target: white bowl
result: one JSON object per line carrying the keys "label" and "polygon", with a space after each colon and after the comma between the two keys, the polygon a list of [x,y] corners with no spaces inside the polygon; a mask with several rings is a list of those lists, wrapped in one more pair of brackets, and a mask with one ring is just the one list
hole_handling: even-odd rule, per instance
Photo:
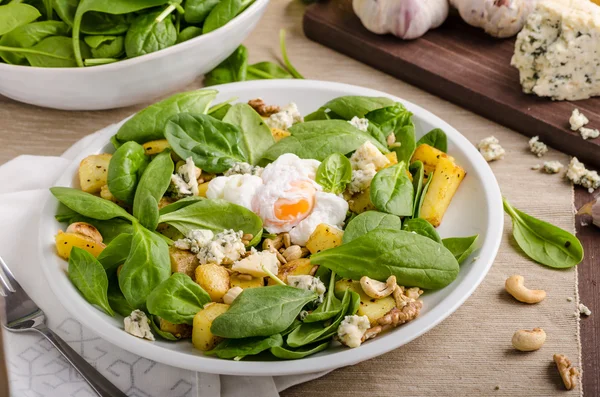
{"label": "white bowl", "polygon": [[107,65],[83,68],[46,68],[12,65],[0,63],[0,94],[21,102],[44,107],[67,110],[99,110],[123,107],[146,102],[168,93],[180,90],[200,76],[210,71],[234,51],[252,31],[264,13],[269,0],[256,0],[248,9],[226,25],[212,32],[157,52]]}
{"label": "white bowl", "polygon": [[[46,203],[42,213],[39,242],[40,259],[50,286],[66,309],[77,319],[105,339],[122,348],[149,359],[177,367],[209,373],[264,376],[298,374],[327,370],[358,363],[402,346],[428,331],[452,313],[469,297],[486,275],[494,260],[501,240],[504,220],[500,190],[491,169],[471,143],[451,126],[429,112],[411,103],[384,93],[366,88],[330,82],[299,80],[272,80],[235,83],[216,87],[220,92],[217,100],[222,101],[232,97],[245,101],[260,96],[268,103],[285,104],[292,101],[296,102],[302,114],[308,114],[330,99],[344,95],[386,96],[402,103],[412,112],[418,137],[436,127],[442,128],[448,135],[448,151],[468,173],[458,190],[438,230],[442,237],[480,235],[479,248],[462,265],[457,280],[443,289],[423,295],[424,307],[420,316],[415,320],[367,342],[355,349],[333,346],[325,351],[301,360],[281,361],[233,361],[204,356],[200,351],[194,349],[189,341],[171,342],[158,340],[151,342],[136,338],[123,331],[122,319],[118,316],[112,318],[88,304],[71,283],[64,271],[66,263],[56,255],[53,238],[59,228],[64,227],[53,219],[59,203],[52,198]],[[55,185],[77,187],[76,176],[79,161],[87,155],[113,150],[108,140],[120,127],[115,125],[104,133],[75,159]]]}

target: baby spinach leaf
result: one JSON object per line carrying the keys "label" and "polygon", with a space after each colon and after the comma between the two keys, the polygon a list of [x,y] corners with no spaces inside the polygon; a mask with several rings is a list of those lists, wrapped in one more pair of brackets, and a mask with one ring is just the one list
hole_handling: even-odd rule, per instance
{"label": "baby spinach leaf", "polygon": [[[19,48],[31,48],[44,39],[51,36],[66,36],[70,29],[68,25],[62,22],[56,21],[43,21],[41,22],[36,22],[21,26],[4,35],[0,39],[0,46]],[[7,63],[18,65],[27,65],[28,62],[24,54],[13,52],[0,52],[0,56]]]}
{"label": "baby spinach leaf", "polygon": [[423,144],[427,144],[443,152],[447,152],[447,137],[445,133],[442,129],[436,128],[429,132],[419,139],[416,146]]}
{"label": "baby spinach leaf", "polygon": [[108,279],[103,267],[92,254],[78,247],[73,247],[69,257],[68,274],[69,278],[86,300],[90,303],[99,307],[110,316],[114,316],[114,313],[109,304],[107,296],[108,284]]}
{"label": "baby spinach leaf", "polygon": [[10,32],[19,27],[31,23],[41,16],[41,14],[35,7],[23,3],[14,2],[0,6],[0,36]]}
{"label": "baby spinach leaf", "polygon": [[177,341],[178,339],[176,336],[169,332],[163,331],[160,328],[159,324],[160,320],[158,316],[151,316],[150,321],[150,325],[152,329],[153,333],[166,340],[173,341]]}
{"label": "baby spinach leaf", "polygon": [[54,10],[61,20],[68,24],[71,28],[73,26],[73,22],[80,0],[52,0]]}
{"label": "baby spinach leaf", "polygon": [[184,7],[185,13],[183,14],[185,21],[191,24],[201,24],[206,18],[212,10],[221,0],[185,0]]}
{"label": "baby spinach leaf", "polygon": [[125,15],[114,15],[106,13],[94,12],[88,12],[83,16],[81,24],[81,32],[86,34],[95,35],[121,35],[126,33],[130,27],[131,22]]}
{"label": "baby spinach leaf", "polygon": [[157,286],[148,296],[146,304],[149,312],[175,324],[192,324],[194,316],[201,310],[205,304],[211,302],[211,299],[207,292],[187,275],[182,273],[174,273],[166,280]]}
{"label": "baby spinach leaf", "polygon": [[202,35],[202,29],[198,27],[194,26],[189,26],[184,29],[178,33],[177,40],[177,44],[190,40],[201,35]]}
{"label": "baby spinach leaf", "polygon": [[223,200],[210,200],[206,199],[160,216],[159,223],[166,223],[176,228],[183,234],[187,234],[190,230],[197,229],[207,229],[219,233],[226,229],[241,230],[245,233],[254,235],[255,240],[262,235],[262,221],[255,213],[241,206],[227,202]]}
{"label": "baby spinach leaf", "polygon": [[414,218],[405,221],[403,225],[402,230],[409,232],[416,233],[425,237],[429,238],[434,241],[438,243],[443,243],[441,238],[433,226],[429,222],[422,218]]}
{"label": "baby spinach leaf", "polygon": [[118,280],[116,273],[109,278],[108,289],[108,301],[110,306],[115,312],[124,317],[130,316],[131,312],[135,310],[127,301],[124,296],[119,287]]}
{"label": "baby spinach leaf", "polygon": [[394,131],[395,137],[395,145],[393,145],[391,149],[396,153],[399,162],[404,162],[408,165],[410,163],[412,156],[416,148],[416,144],[415,129],[414,125],[411,120],[408,124],[404,125],[398,129]]}
{"label": "baby spinach leaf", "polygon": [[287,348],[282,346],[275,346],[270,349],[270,352],[276,357],[282,359],[300,359],[311,355],[327,349],[330,345],[330,341],[328,340],[316,345],[310,345],[306,346],[296,349]]}
{"label": "baby spinach leaf", "polygon": [[391,214],[401,216],[411,216],[413,212],[414,189],[412,183],[406,174],[405,164],[401,162],[397,164],[381,170],[376,174],[371,183],[370,196],[372,202],[378,210]]}
{"label": "baby spinach leaf", "polygon": [[401,219],[397,216],[376,211],[366,211],[353,218],[347,225],[342,240],[343,244],[347,243],[377,228],[381,228],[397,230],[401,230],[402,224]]}
{"label": "baby spinach leaf", "polygon": [[241,148],[242,142],[242,134],[236,126],[218,120],[208,115],[186,113],[182,113],[171,118],[167,124],[165,135],[174,151],[182,158],[192,157],[196,165],[207,172],[220,173],[229,169],[237,162],[247,162],[248,160]]}
{"label": "baby spinach leaf", "polygon": [[60,187],[53,187],[49,190],[60,202],[72,210],[82,215],[95,219],[102,220],[106,220],[120,217],[132,221],[136,219],[116,204],[112,202],[74,188]]}
{"label": "baby spinach leaf", "polygon": [[246,356],[252,356],[274,347],[283,346],[283,338],[279,333],[265,338],[263,337],[256,337],[241,339],[226,339],[221,342],[213,349],[205,352],[206,355],[212,356],[216,356],[223,359],[232,359],[239,360]]}
{"label": "baby spinach leaf", "polygon": [[145,169],[139,181],[133,202],[133,213],[142,225],[151,230],[155,230],[158,224],[159,212],[158,207],[158,203],[170,185],[171,179],[174,170],[174,166],[169,149],[165,150],[156,156]]}
{"label": "baby spinach leaf", "polygon": [[249,164],[256,165],[262,158],[265,153],[275,142],[270,129],[259,114],[251,107],[247,104],[243,103],[239,103],[232,106],[223,119],[223,122],[234,125],[240,129],[241,133],[241,147]]}
{"label": "baby spinach leaf", "polygon": [[388,106],[373,110],[367,113],[364,117],[369,120],[369,125],[374,124],[378,126],[387,139],[388,134],[394,133],[400,129],[411,124],[412,113],[407,110],[402,104],[397,103],[392,106]]}
{"label": "baby spinach leaf", "polygon": [[143,14],[137,17],[132,23],[125,37],[125,51],[128,57],[131,58],[158,51],[171,46],[175,44],[177,40],[177,32],[173,23],[172,18],[168,17],[159,22],[155,20],[160,13],[158,12]]}
{"label": "baby spinach leaf", "polygon": [[303,320],[303,322],[308,323],[317,322],[327,320],[337,315],[342,309],[342,302],[335,296],[334,292],[336,276],[335,272],[331,272],[327,292],[322,303],[312,312],[307,315]]}
{"label": "baby spinach leaf", "polygon": [[199,90],[179,93],[146,108],[139,112],[121,126],[117,134],[117,139],[122,142],[129,141],[135,141],[139,143],[143,143],[164,138],[164,132],[166,125],[170,118],[181,113],[189,112],[195,114],[202,114],[206,113],[210,105],[217,95],[217,90]]}
{"label": "baby spinach leaf", "polygon": [[145,309],[147,297],[155,288],[169,277],[171,273],[171,268],[168,247],[167,243],[158,235],[146,229],[135,221],[131,249],[129,255],[122,268],[118,278],[120,288],[128,303],[133,307],[139,309]]}
{"label": "baby spinach leaf", "polygon": [[280,66],[274,63],[270,62],[261,62],[252,65],[248,65],[247,70],[246,80],[274,79],[290,79],[294,78],[289,72]]}
{"label": "baby spinach leaf", "polygon": [[193,204],[199,201],[205,200],[205,197],[195,196],[189,196],[167,205],[159,210],[159,215],[162,216],[175,211]]}
{"label": "baby spinach leaf", "polygon": [[132,234],[125,233],[118,236],[110,242],[97,258],[107,273],[111,273],[117,269],[119,265],[124,264],[128,257],[131,250],[132,240]]}
{"label": "baby spinach leaf", "polygon": [[86,36],[84,40],[90,47],[91,53],[94,58],[116,58],[122,56],[124,53],[124,36]]}
{"label": "baby spinach leaf", "polygon": [[364,118],[366,114],[373,111],[385,107],[392,106],[396,103],[389,98],[381,97],[355,96],[343,96],[333,99],[322,106],[323,109],[327,109],[332,111],[346,120],[350,120],[354,117]]}
{"label": "baby spinach leaf", "polygon": [[316,182],[323,187],[324,191],[336,194],[342,193],[346,188],[347,184],[352,180],[352,167],[350,161],[343,154],[337,153],[333,153],[323,160],[317,169],[316,178]]}
{"label": "baby spinach leaf", "polygon": [[337,117],[331,117],[331,112],[327,112],[326,109],[321,108],[305,116],[304,119],[305,122],[312,121],[320,121],[324,120],[337,119]]}
{"label": "baby spinach leaf", "polygon": [[54,218],[59,222],[63,222],[69,224],[76,222],[85,222],[90,224],[97,228],[100,233],[103,237],[103,243],[108,244],[117,237],[122,234],[132,234],[133,228],[130,222],[120,219],[99,220],[90,218],[77,213],[61,203],[57,214]]}
{"label": "baby spinach leaf", "polygon": [[420,202],[421,195],[423,190],[424,170],[423,162],[419,161],[416,161],[409,165],[409,170],[413,177],[414,198],[413,209],[413,217],[414,219],[417,212],[417,208]]}
{"label": "baby spinach leaf", "polygon": [[205,34],[215,30],[223,26],[232,20],[250,4],[254,1],[252,0],[222,0],[215,6],[214,6],[206,18],[203,25],[203,33]]}
{"label": "baby spinach leaf", "polygon": [[554,268],[569,268],[578,264],[583,260],[584,254],[583,248],[579,240],[572,234],[560,228],[549,223],[535,218],[511,206],[509,202],[503,198],[504,210],[511,217],[513,226],[513,235],[517,243],[527,256],[539,263]]}
{"label": "baby spinach leaf", "polygon": [[366,234],[338,247],[323,251],[311,256],[311,263],[327,267],[342,277],[358,280],[364,275],[384,282],[390,275],[395,275],[399,285],[412,286],[417,286],[424,289],[435,289],[442,288],[449,284],[458,276],[459,266],[455,258],[450,251],[443,246],[426,237],[417,234],[404,231],[380,228],[376,228]]}
{"label": "baby spinach leaf", "polygon": [[306,304],[317,299],[317,295],[310,291],[281,285],[258,288],[246,289],[234,300],[228,311],[217,317],[212,323],[211,332],[215,335],[223,337],[236,339],[259,336],[270,336],[284,331],[292,324],[299,313]]}
{"label": "baby spinach leaf", "polygon": [[145,151],[143,147],[134,141],[129,141],[120,146],[115,152],[109,163],[107,178],[108,188],[112,195],[118,199],[130,204],[132,204],[138,182],[142,174],[149,162],[149,158],[145,155]]}
{"label": "baby spinach leaf", "polygon": [[478,235],[467,237],[461,237],[447,238],[442,240],[443,245],[454,255],[458,263],[460,264],[475,250],[478,237]]}
{"label": "baby spinach leaf", "polygon": [[265,158],[273,161],[283,154],[288,153],[293,153],[301,158],[308,159],[315,159],[322,161],[328,156],[334,153],[338,153],[347,154],[355,150],[368,140],[375,145],[378,149],[384,153],[389,153],[388,149],[369,134],[356,128],[347,122],[342,120],[323,120],[321,121],[312,121],[295,124],[289,129],[291,136],[282,139],[270,148],[266,153]]}
{"label": "baby spinach leaf", "polygon": [[[42,40],[28,50],[32,50],[23,53],[31,66],[40,67],[76,67],[72,43],[69,38],[61,36],[51,36]],[[81,52],[87,56],[90,54],[89,49],[83,42]]]}
{"label": "baby spinach leaf", "polygon": [[230,83],[233,82],[243,81],[246,79],[247,71],[248,52],[245,46],[241,45],[227,58],[215,68],[205,75],[204,85],[207,86]]}
{"label": "baby spinach leaf", "polygon": [[419,218],[421,209],[424,201],[425,196],[431,183],[433,179],[433,173],[428,177],[427,181],[423,187],[421,192],[418,198],[418,202],[415,207],[414,211],[413,218]]}

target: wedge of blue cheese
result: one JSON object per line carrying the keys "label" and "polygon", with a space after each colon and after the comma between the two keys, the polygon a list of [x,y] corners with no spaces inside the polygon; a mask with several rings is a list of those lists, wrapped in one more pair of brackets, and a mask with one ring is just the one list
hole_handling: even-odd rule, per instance
{"label": "wedge of blue cheese", "polygon": [[549,97],[555,100],[578,100],[600,95],[600,7],[587,0],[546,0],[538,3],[536,9],[531,13],[523,30],[518,34],[511,63],[520,73],[520,82],[525,93],[532,93],[542,97]]}

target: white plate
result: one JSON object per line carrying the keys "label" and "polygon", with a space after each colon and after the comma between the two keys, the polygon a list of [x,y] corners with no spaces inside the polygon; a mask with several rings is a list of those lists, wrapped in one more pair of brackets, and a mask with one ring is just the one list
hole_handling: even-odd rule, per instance
{"label": "white plate", "polygon": [[[200,351],[194,349],[189,340],[175,343],[164,341],[149,342],[124,333],[121,317],[112,318],[88,304],[71,283],[64,271],[66,263],[55,254],[54,236],[59,228],[65,227],[54,220],[58,202],[51,198],[43,209],[40,230],[40,257],[50,286],[66,309],[81,322],[107,340],[122,348],[149,359],[177,367],[209,373],[264,376],[298,374],[332,369],[354,364],[377,356],[402,346],[428,331],[454,312],[473,292],[486,275],[494,260],[501,240],[503,227],[503,213],[500,190],[492,171],[473,145],[455,129],[429,112],[411,103],[381,92],[361,87],[320,81],[292,80],[273,80],[236,83],[215,87],[220,91],[217,101],[238,97],[241,102],[260,96],[268,103],[285,104],[292,101],[296,102],[302,114],[307,114],[334,97],[348,95],[386,96],[402,103],[412,112],[418,137],[436,127],[443,129],[448,137],[448,151],[468,173],[458,190],[438,230],[442,237],[480,235],[479,248],[462,265],[458,278],[447,288],[423,295],[424,307],[420,316],[415,320],[367,342],[358,348],[352,349],[335,346],[328,350],[301,360],[279,361],[233,361],[204,356]],[[108,140],[119,128],[115,124],[78,156],[57,182],[57,186],[78,186],[75,177],[79,161],[88,155],[112,150]]]}

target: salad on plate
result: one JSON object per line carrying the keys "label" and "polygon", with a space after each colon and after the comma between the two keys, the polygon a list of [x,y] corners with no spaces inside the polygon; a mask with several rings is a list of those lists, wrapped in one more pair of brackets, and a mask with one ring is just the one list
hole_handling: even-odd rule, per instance
{"label": "salad on plate", "polygon": [[417,318],[422,308],[421,294],[450,285],[477,244],[477,235],[442,239],[436,230],[466,173],[447,151],[447,139],[442,129],[434,129],[417,140],[411,113],[401,104],[385,97],[345,96],[331,100],[304,117],[295,104],[273,104],[257,98],[245,103],[213,103],[218,91],[207,89],[178,94],[144,109],[125,122],[111,140],[114,152],[90,155],[81,161],[78,171],[79,188],[55,187],[50,190],[60,203],[56,219],[67,227],[55,236],[57,254],[68,261],[68,277],[87,301],[110,316],[123,315],[124,331],[139,338],[172,340],[191,339],[193,346],[210,356],[237,360],[261,354],[281,359],[299,359],[326,349],[334,342],[354,348],[384,332]]}

